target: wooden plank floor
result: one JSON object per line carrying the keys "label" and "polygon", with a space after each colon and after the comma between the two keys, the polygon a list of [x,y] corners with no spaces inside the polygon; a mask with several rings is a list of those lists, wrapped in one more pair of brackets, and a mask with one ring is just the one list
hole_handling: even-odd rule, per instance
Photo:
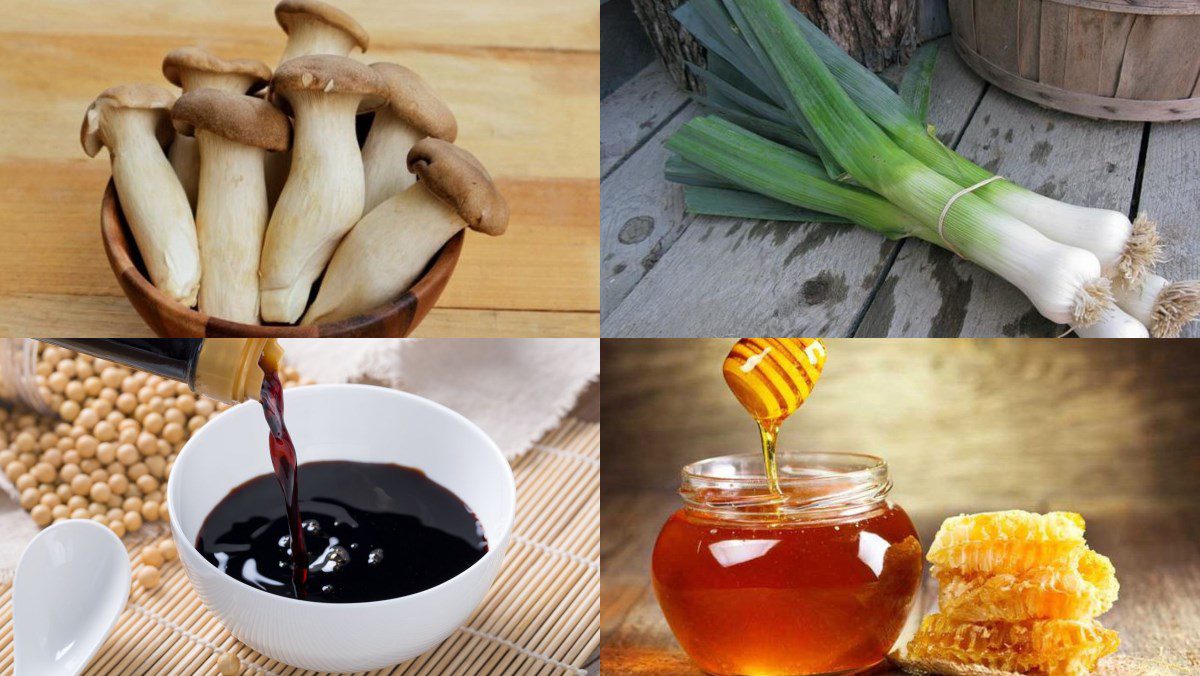
{"label": "wooden plank floor", "polygon": [[[1014,286],[946,251],[920,241],[891,242],[860,228],[820,224],[790,224],[695,216],[683,213],[681,189],[662,179],[663,143],[672,130],[701,111],[683,100],[656,63],[602,102],[601,333],[605,337],[776,335],[812,334],[861,337],[1054,336],[1066,330],[1042,318]],[[1168,257],[1158,271],[1171,279],[1200,278],[1200,199],[1194,178],[1200,170],[1200,122],[1152,124],[1091,121],[1037,107],[986,84],[967,69],[945,43],[935,74],[930,115],[943,141],[977,163],[1041,193],[1070,202],[1114,209],[1133,215],[1143,210],[1158,221],[1168,243]],[[1190,326],[1184,336],[1200,336],[1200,327]]]}
{"label": "wooden plank floor", "polygon": [[[537,0],[443,1],[336,0],[336,4],[360,20],[371,35],[371,51],[357,58],[401,62],[420,72],[447,101],[459,120],[460,142],[487,165],[511,204],[512,216],[509,232],[500,238],[469,237],[454,278],[417,335],[495,336],[597,335],[600,296],[597,284],[599,189],[599,10],[591,0],[548,3]],[[123,0],[94,4],[57,0],[11,0],[0,29],[0,180],[0,335],[135,336],[149,331],[125,300],[105,259],[98,232],[99,199],[109,175],[108,155],[89,160],[79,147],[78,130],[86,106],[103,88],[124,82],[161,82],[161,56],[177,46],[199,44],[224,55],[256,58],[275,65],[285,38],[273,19],[272,2],[245,3],[237,0],[146,2]]]}
{"label": "wooden plank floor", "polygon": [[[1113,560],[1121,586],[1120,601],[1100,620],[1120,633],[1122,660],[1133,658],[1140,667],[1152,662],[1169,670],[1160,673],[1194,673],[1200,666],[1200,535],[1196,525],[1200,510],[1188,506],[1144,504],[1086,511],[1088,544]],[[655,536],[670,513],[679,508],[679,495],[664,491],[604,491],[601,532],[622,532],[621,538],[604,538],[602,545],[601,672],[607,674],[700,675],[674,639],[655,599],[649,576],[650,558]],[[974,509],[969,504],[909,510],[924,543],[929,543],[943,518]],[[1042,509],[1073,508],[1069,505],[1047,505]]]}

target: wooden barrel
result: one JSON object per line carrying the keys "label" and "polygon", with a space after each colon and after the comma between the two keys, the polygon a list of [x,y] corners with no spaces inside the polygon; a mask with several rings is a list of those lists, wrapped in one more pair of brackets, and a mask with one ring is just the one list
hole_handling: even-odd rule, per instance
{"label": "wooden barrel", "polygon": [[1010,93],[1051,108],[1093,118],[1148,121],[1186,120],[1200,117],[1200,0],[948,0],[955,46],[964,61],[983,78]]}

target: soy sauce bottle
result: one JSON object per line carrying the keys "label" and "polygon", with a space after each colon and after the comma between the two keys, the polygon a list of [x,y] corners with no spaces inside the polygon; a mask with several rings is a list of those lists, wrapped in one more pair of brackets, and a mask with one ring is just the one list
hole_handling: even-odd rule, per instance
{"label": "soy sauce bottle", "polygon": [[265,376],[259,360],[278,367],[283,352],[275,338],[141,339],[129,338],[86,339],[78,338],[44,338],[43,341],[187,384],[195,393],[220,401],[232,404],[252,399],[258,401]]}

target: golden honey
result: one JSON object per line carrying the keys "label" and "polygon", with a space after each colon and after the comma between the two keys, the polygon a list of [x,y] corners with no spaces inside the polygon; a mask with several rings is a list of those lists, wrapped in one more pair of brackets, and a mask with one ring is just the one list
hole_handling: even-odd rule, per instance
{"label": "golden honey", "polygon": [[912,523],[903,509],[886,499],[889,481],[885,463],[869,456],[780,453],[778,494],[766,485],[761,459],[750,455],[713,458],[684,468],[684,507],[669,517],[656,542],[652,563],[652,584],[667,622],[683,649],[700,668],[711,674],[823,674],[853,672],[881,663],[900,633],[922,576],[922,550]]}

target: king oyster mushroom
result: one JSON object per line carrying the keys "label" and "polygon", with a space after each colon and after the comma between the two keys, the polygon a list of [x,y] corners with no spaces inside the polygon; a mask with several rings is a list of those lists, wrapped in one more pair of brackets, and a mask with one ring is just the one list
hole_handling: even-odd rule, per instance
{"label": "king oyster mushroom", "polygon": [[194,128],[200,152],[199,193],[195,219],[204,273],[199,293],[199,309],[209,315],[244,323],[258,323],[259,311],[258,268],[262,243],[269,216],[264,171],[264,152],[286,150],[290,141],[290,122],[287,116],[270,103],[253,96],[204,88],[185,93],[174,105],[173,119]]}
{"label": "king oyster mushroom", "polygon": [[303,313],[314,281],[319,277],[341,238],[362,217],[364,200],[364,178],[361,154],[357,141],[355,119],[358,112],[376,108],[384,103],[386,91],[375,70],[346,57],[326,55],[310,55],[287,60],[276,72],[269,89],[272,100],[282,99],[294,114],[294,139],[290,172],[274,210],[266,234],[260,268],[261,314],[265,321],[294,323]]}
{"label": "king oyster mushroom", "polygon": [[412,185],[416,180],[403,161],[415,143],[424,137],[434,137],[453,143],[458,132],[454,115],[425,82],[416,73],[400,65],[380,62],[370,65],[380,76],[388,89],[388,105],[377,110],[362,150],[366,188],[365,211],[369,211],[382,202]]}
{"label": "king oyster mushroom", "polygon": [[316,54],[347,56],[356,45],[365,53],[369,44],[369,36],[365,29],[352,17],[338,8],[317,0],[282,0],[275,6],[275,15],[278,23],[288,36],[287,43],[279,64],[297,57]]}
{"label": "king oyster mushroom", "polygon": [[[179,87],[186,93],[201,88],[209,88],[241,94],[260,88],[271,78],[271,70],[264,62],[251,59],[224,59],[200,47],[193,47],[174,49],[163,58],[162,71],[167,80]],[[199,167],[197,145],[189,126],[176,124],[176,138],[168,150],[168,156],[194,211],[196,204]]]}
{"label": "king oyster mushroom", "polygon": [[[265,154],[264,166],[269,210],[273,210],[285,182],[290,169],[291,159],[290,144],[288,149],[279,152],[269,151]],[[266,89],[253,95],[270,103]]]}
{"label": "king oyster mushroom", "polygon": [[448,240],[465,227],[494,236],[503,234],[508,224],[508,207],[485,168],[467,151],[439,139],[426,138],[415,145],[408,155],[408,166],[420,179],[414,185],[383,202],[364,217],[341,242],[331,260],[317,296],[302,322],[306,325],[336,321],[358,315],[393,299],[411,286],[426,268],[430,260]]}
{"label": "king oyster mushroom", "polygon": [[122,208],[152,282],[168,296],[189,306],[195,305],[201,274],[199,253],[194,221],[187,197],[163,150],[173,134],[169,112],[176,97],[164,88],[146,84],[131,84],[110,88],[100,94],[87,109],[81,129],[81,143],[86,153],[93,158],[103,146],[109,149],[114,181]]}

